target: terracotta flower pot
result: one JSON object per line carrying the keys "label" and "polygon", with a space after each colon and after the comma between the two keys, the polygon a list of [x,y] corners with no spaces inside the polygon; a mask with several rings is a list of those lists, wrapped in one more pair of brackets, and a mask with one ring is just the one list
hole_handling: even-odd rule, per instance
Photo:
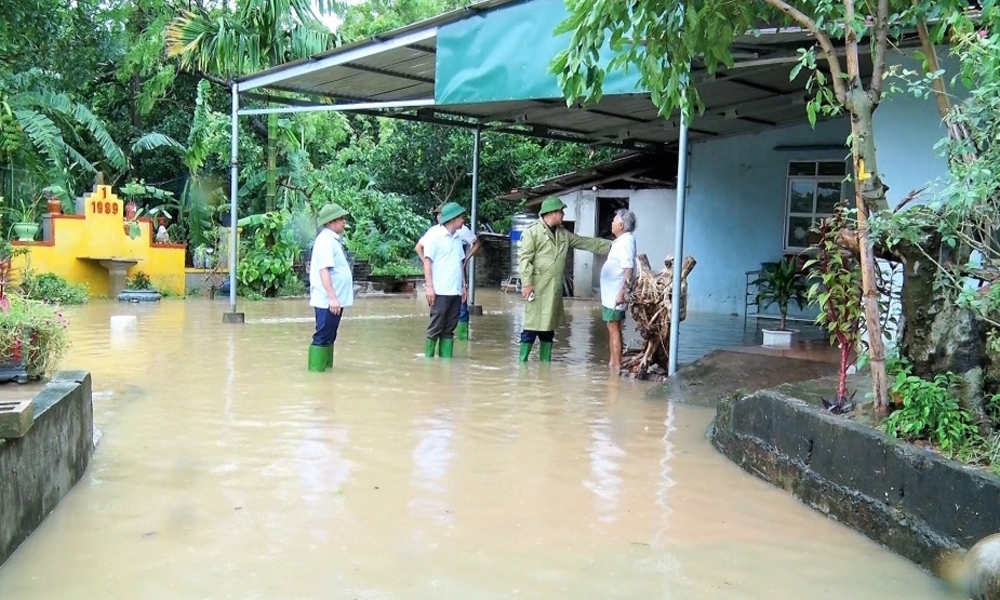
{"label": "terracotta flower pot", "polygon": [[57,198],[52,198],[47,201],[48,212],[52,214],[62,214],[62,202]]}

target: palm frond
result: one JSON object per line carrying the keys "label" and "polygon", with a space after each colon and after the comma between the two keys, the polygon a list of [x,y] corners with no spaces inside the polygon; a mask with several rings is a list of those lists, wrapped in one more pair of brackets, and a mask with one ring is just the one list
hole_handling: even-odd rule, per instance
{"label": "palm frond", "polygon": [[[267,181],[269,173],[266,169],[257,172],[247,178],[243,185],[239,190],[239,195],[244,197],[250,195],[258,189]],[[278,167],[275,172],[275,177],[283,177],[289,175],[289,169],[282,167]]]}
{"label": "palm frond", "polygon": [[96,173],[96,167],[85,157],[74,148],[71,145],[65,144],[64,149],[71,162],[76,165],[91,173]]}
{"label": "palm frond", "polygon": [[65,149],[66,145],[62,137],[61,131],[49,117],[37,111],[25,109],[17,109],[13,111],[16,119],[35,148],[46,156],[50,164],[56,167],[61,167],[64,163]]}
{"label": "palm frond", "polygon": [[16,99],[16,103],[22,106],[31,107],[40,112],[50,112],[58,114],[67,120],[69,124],[78,124],[83,126],[91,135],[100,147],[109,165],[118,170],[124,170],[126,166],[126,160],[123,152],[107,131],[103,123],[85,106],[74,101],[64,94],[44,91],[35,93],[30,92],[19,94]]}
{"label": "palm frond", "polygon": [[183,155],[187,149],[181,144],[169,136],[157,132],[153,132],[144,135],[134,142],[131,148],[131,152],[135,153],[152,150],[164,147],[174,150]]}

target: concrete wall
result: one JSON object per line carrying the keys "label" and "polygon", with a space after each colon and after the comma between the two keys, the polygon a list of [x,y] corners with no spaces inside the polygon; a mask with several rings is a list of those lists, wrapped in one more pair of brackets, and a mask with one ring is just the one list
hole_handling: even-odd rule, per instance
{"label": "concrete wall", "polygon": [[[837,382],[833,377],[720,399],[710,437],[717,449],[752,474],[794,494],[799,500],[922,566],[930,569],[944,550],[970,547],[977,541],[1000,530],[1000,478],[983,470],[965,465],[888,436],[864,424],[830,414],[814,405],[822,395],[829,398]],[[868,381],[851,380],[852,389],[865,389]]]}
{"label": "concrete wall", "polygon": [[33,398],[34,423],[24,438],[0,441],[0,565],[13,553],[56,507],[61,500],[80,479],[88,467],[93,451],[93,412],[91,378],[88,372],[68,371],[59,373]]}
{"label": "concrete wall", "polygon": [[[591,238],[596,235],[597,206],[596,201],[597,193],[590,190],[569,193],[561,197],[566,206],[564,220],[573,222],[575,234]],[[594,260],[594,255],[587,252],[574,252],[573,263],[573,297],[588,298],[593,297],[592,290],[595,282],[593,278]]]}
{"label": "concrete wall", "polygon": [[138,260],[137,264],[127,272],[130,276],[139,271],[146,273],[158,289],[181,295],[185,294],[185,244],[153,244],[152,223],[147,219],[139,221],[140,235],[133,240],[124,231],[124,203],[111,190],[110,186],[99,186],[98,190],[84,198],[84,215],[53,215],[51,222],[51,239],[35,242],[14,242],[15,246],[24,247],[29,251],[29,257],[15,257],[14,268],[18,274],[27,266],[38,273],[53,272],[73,282],[87,284],[91,296],[107,296],[109,292],[109,278],[107,270],[98,264],[97,259],[115,258]]}

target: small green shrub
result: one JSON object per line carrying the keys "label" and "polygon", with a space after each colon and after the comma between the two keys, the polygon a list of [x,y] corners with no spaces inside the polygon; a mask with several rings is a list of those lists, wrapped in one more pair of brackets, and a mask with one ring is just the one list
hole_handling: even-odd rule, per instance
{"label": "small green shrub", "polygon": [[21,286],[22,291],[26,298],[34,300],[67,305],[85,304],[88,300],[88,289],[86,285],[68,282],[65,278],[53,273],[43,273],[37,274],[29,272],[24,277]]}
{"label": "small green shrub", "polygon": [[389,277],[403,279],[423,275],[423,270],[409,263],[401,261],[395,262],[372,268],[371,275],[378,277]]}
{"label": "small green shrub", "polygon": [[150,277],[142,271],[136,271],[133,275],[127,278],[126,283],[126,288],[129,290],[154,290]]}
{"label": "small green shrub", "polygon": [[984,440],[975,426],[971,415],[961,407],[958,399],[952,391],[959,383],[958,377],[951,373],[937,375],[933,380],[929,381],[912,374],[912,367],[903,361],[898,361],[895,379],[890,390],[891,396],[902,400],[902,407],[896,410],[885,419],[882,426],[889,435],[910,441],[927,440],[949,455],[955,455]]}
{"label": "small green shrub", "polygon": [[303,296],[308,292],[307,287],[303,281],[297,277],[294,278],[286,279],[279,288],[277,292],[277,297],[298,297]]}

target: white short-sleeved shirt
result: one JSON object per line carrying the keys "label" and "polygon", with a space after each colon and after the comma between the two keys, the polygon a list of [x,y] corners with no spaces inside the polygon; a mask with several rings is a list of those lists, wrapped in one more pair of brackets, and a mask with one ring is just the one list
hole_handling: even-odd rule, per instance
{"label": "white short-sleeved shirt", "polygon": [[618,293],[624,283],[625,269],[635,269],[636,253],[636,242],[633,233],[627,232],[620,236],[613,242],[605,263],[601,271],[600,281],[602,306],[609,309],[624,310],[624,305],[616,305],[615,301]]}
{"label": "white short-sleeved shirt", "polygon": [[[465,224],[455,232],[464,245],[469,246],[473,245],[477,238]],[[448,232],[442,225],[434,225],[422,236],[418,242],[420,245],[426,248],[426,243],[431,235]]]}
{"label": "white short-sleeved shirt", "polygon": [[463,282],[463,264],[465,256],[465,251],[458,231],[450,234],[444,226],[438,225],[431,229],[421,240],[424,250],[424,256],[431,260],[431,274],[434,291],[437,295],[448,296],[454,296],[461,295]]}
{"label": "white short-sleeved shirt", "polygon": [[354,296],[352,271],[341,245],[340,236],[328,228],[324,228],[318,235],[313,246],[310,263],[310,306],[318,308],[330,308],[330,299],[322,283],[320,274],[323,269],[330,269],[331,282],[341,307],[346,308],[353,305]]}

